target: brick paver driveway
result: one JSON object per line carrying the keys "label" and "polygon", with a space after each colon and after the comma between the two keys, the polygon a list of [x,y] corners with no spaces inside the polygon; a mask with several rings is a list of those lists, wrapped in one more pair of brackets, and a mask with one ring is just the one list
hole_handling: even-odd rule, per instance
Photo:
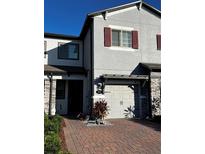
{"label": "brick paver driveway", "polygon": [[109,120],[112,124],[111,126],[96,126],[90,127],[86,126],[86,124],[81,121],[64,118],[65,123],[64,132],[66,140],[66,144],[69,151],[70,151],[74,154],[101,154],[99,153],[106,154],[104,153],[111,154],[115,154],[113,153],[120,154],[139,154],[137,153],[146,154],[160,154],[161,147],[161,143],[160,139],[161,137],[160,124],[158,124],[146,121],[140,121],[138,120],[134,121],[125,119]]}

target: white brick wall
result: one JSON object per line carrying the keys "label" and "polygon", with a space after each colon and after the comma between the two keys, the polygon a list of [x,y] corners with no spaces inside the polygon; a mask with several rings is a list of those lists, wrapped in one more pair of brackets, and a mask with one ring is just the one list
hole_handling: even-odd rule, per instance
{"label": "white brick wall", "polygon": [[[50,84],[49,80],[44,80],[44,111],[47,115],[49,111],[49,96],[50,88]],[[51,115],[55,115],[56,109],[56,80],[53,80],[52,83],[52,96],[51,101],[52,99],[51,105],[52,103],[51,108]]]}
{"label": "white brick wall", "polygon": [[[159,78],[151,78],[151,94],[152,110],[152,116],[156,116],[154,115],[158,116],[161,115],[161,79]],[[155,101],[158,100],[160,101]]]}

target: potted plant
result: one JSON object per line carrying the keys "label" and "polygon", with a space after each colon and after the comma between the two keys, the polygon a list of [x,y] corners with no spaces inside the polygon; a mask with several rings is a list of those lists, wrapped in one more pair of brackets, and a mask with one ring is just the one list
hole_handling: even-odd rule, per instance
{"label": "potted plant", "polygon": [[107,117],[108,112],[108,108],[107,103],[105,100],[100,100],[96,102],[95,102],[92,112],[93,116],[95,117],[97,125],[98,124],[104,124],[104,119],[106,115]]}

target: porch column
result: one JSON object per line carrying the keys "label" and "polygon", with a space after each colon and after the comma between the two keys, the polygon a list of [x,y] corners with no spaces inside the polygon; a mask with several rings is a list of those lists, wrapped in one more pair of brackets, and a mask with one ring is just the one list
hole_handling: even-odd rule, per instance
{"label": "porch column", "polygon": [[161,77],[160,75],[158,76],[155,75],[158,74],[153,72],[152,71],[150,80],[151,84],[150,82],[151,90],[151,99],[152,113],[152,117],[155,116],[161,116]]}
{"label": "porch column", "polygon": [[[47,115],[49,112],[49,99],[50,95],[49,97],[50,93],[50,83],[49,79],[45,79],[47,80],[44,80],[44,111]],[[56,80],[52,80],[52,85],[51,92],[52,90],[51,99],[50,102],[51,100],[51,115],[55,115],[56,109]]]}

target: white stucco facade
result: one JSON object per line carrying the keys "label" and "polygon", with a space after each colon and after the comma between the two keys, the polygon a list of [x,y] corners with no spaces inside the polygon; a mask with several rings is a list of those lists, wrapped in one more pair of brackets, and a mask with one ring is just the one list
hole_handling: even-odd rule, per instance
{"label": "white stucco facade", "polygon": [[[62,114],[68,114],[68,103],[70,98],[68,90],[69,82],[75,80],[83,81],[83,108],[82,112],[86,114],[90,113],[92,105],[97,101],[98,96],[103,96],[108,103],[110,113],[106,118],[130,118],[134,117],[139,118],[144,118],[149,115],[150,109],[149,90],[150,84],[148,80],[137,80],[134,86],[130,82],[122,80],[110,80],[109,84],[105,85],[104,94],[97,94],[97,84],[102,81],[100,77],[104,74],[121,75],[142,75],[139,65],[141,63],[148,63],[161,64],[161,50],[157,49],[156,35],[161,33],[161,12],[156,13],[156,11],[151,8],[142,6],[139,10],[138,3],[129,7],[117,9],[111,11],[107,10],[103,12],[88,16],[80,36],[73,39],[68,36],[63,38],[59,35],[45,37],[47,54],[44,59],[45,65],[63,66],[75,68],[81,68],[85,70],[84,74],[73,72],[69,73],[62,75],[53,75],[53,80],[65,80],[65,99],[56,99],[55,104],[55,112]],[[105,47],[104,42],[105,41],[104,28],[106,27],[117,30],[134,31],[138,31],[138,48],[126,47],[117,47],[115,46]],[[58,56],[58,42],[63,43],[75,43],[79,44],[79,60],[59,59]],[[145,75],[150,75],[147,71]],[[44,79],[48,79],[47,74]],[[48,104],[49,99],[46,98]],[[127,111],[130,109],[134,111]]]}

